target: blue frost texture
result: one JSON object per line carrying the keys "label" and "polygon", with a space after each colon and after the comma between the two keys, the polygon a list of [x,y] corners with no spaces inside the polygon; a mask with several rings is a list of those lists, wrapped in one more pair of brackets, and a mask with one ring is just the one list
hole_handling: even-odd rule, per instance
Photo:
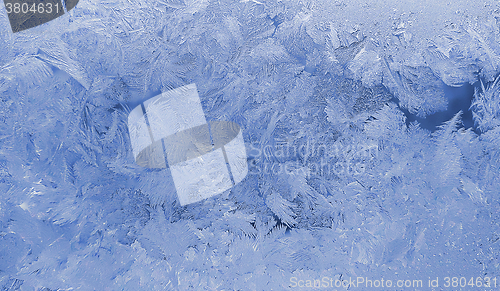
{"label": "blue frost texture", "polygon": [[[397,290],[397,282],[423,283],[404,290],[498,290],[500,283],[500,18],[497,1],[454,1],[453,5],[440,1],[427,1],[425,7],[417,1],[273,0],[141,0],[119,1],[81,0],[76,7],[48,23],[13,34],[5,6],[0,6],[0,290],[318,290]],[[181,206],[169,168],[151,169],[140,167],[135,161],[126,120],[134,107],[157,95],[195,82],[207,122],[228,120],[241,126],[247,155],[248,175],[231,189],[202,201]],[[382,281],[393,283],[392,288],[371,286]],[[445,289],[446,279],[457,278],[456,285]]]}

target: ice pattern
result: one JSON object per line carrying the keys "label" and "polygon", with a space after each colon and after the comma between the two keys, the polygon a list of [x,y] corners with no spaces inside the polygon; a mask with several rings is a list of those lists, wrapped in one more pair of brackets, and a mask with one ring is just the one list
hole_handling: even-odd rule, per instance
{"label": "ice pattern", "polygon": [[[229,1],[192,0],[120,1],[83,0],[62,15],[39,26],[12,33],[5,5],[0,7],[0,260],[0,287],[5,290],[293,290],[300,284],[313,284],[360,278],[374,280],[422,280],[423,290],[437,277],[442,288],[446,277],[467,278],[467,286],[456,288],[484,289],[485,278],[490,278],[492,291],[500,285],[500,44],[500,8],[497,1],[411,1],[277,0]],[[131,138],[148,125],[134,108],[155,96],[196,82],[206,123],[228,121],[239,125],[247,153],[237,150],[240,145],[229,144],[226,152],[239,158],[247,154],[248,171],[244,177],[233,176],[239,183],[220,194],[185,206],[177,197],[174,175],[185,175],[165,167],[149,168],[136,164],[134,148],[146,146],[148,135],[138,141]],[[192,179],[216,179],[204,171]],[[127,126],[130,115],[138,121],[135,129]],[[195,188],[203,198],[211,189]],[[373,290],[364,283],[350,289]],[[231,184],[226,177],[214,184]],[[241,170],[243,163],[228,165]]]}

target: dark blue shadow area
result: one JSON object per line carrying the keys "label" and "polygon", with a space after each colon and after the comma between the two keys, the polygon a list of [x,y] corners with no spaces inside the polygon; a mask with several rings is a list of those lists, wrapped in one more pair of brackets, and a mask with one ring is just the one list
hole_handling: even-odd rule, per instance
{"label": "dark blue shadow area", "polygon": [[136,91],[130,91],[130,100],[127,102],[123,104],[127,106],[131,110],[132,110],[137,106],[141,105],[143,102],[149,99],[159,95],[162,94],[162,90],[153,90],[155,91],[140,92],[140,93]]}
{"label": "dark blue shadow area", "polygon": [[[474,91],[475,85],[467,84],[458,87],[454,87],[443,85],[444,87],[445,96],[448,101],[448,106],[447,110],[426,116],[424,119],[408,112],[408,110],[401,108],[407,119],[407,125],[414,121],[418,121],[423,129],[427,129],[433,132],[441,125],[452,118],[457,113],[461,110],[462,112],[462,121],[464,128],[471,128],[475,131],[472,113],[469,109],[473,98],[474,98]],[[399,101],[395,102],[399,104]]]}

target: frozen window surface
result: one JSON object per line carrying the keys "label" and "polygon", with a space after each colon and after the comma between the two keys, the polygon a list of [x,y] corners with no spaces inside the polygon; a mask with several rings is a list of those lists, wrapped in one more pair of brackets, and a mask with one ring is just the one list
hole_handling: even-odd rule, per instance
{"label": "frozen window surface", "polygon": [[[14,33],[10,29],[7,4],[0,8],[0,286],[7,290],[205,290],[282,290],[328,277],[328,282],[361,278],[376,280],[421,280],[424,287],[439,277],[439,288],[445,288],[446,277],[473,279],[475,288],[481,289],[489,279],[492,291],[500,284],[499,238],[500,140],[500,11],[498,1],[200,1],[196,0],[116,1],[81,0],[68,12],[40,26]],[[229,143],[223,152],[217,152],[218,165],[206,161],[205,173],[185,172],[194,180],[211,179],[231,189],[214,196],[199,186],[192,191],[207,199],[181,206],[174,181],[185,174],[166,167],[163,144],[157,143],[161,168],[149,169],[136,163],[135,156],[152,142],[144,112],[148,111],[158,120],[181,124],[191,118],[178,112],[195,112],[200,124],[228,121],[240,126],[237,142],[245,141],[248,172],[230,156],[245,157],[239,144]],[[181,103],[161,102],[166,108],[140,107],[146,100],[195,82],[202,107]],[[207,175],[213,167],[231,169],[233,178]],[[152,126],[170,134],[182,128],[165,128],[163,123]],[[127,125],[130,116],[137,124],[131,129]]]}

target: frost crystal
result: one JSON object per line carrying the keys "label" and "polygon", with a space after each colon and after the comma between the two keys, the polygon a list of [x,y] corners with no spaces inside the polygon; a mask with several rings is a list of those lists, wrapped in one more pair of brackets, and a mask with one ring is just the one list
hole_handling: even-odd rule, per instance
{"label": "frost crystal", "polygon": [[[395,290],[398,282],[421,281],[424,290],[438,277],[440,290],[448,277],[457,277],[457,289],[497,290],[500,285],[500,90],[500,14],[497,1],[487,0],[476,6],[472,1],[427,1],[425,7],[418,1],[268,0],[251,1],[165,0],[95,1],[66,1],[65,14],[40,25],[12,33],[7,6],[0,13],[0,258],[0,290],[287,290],[302,286],[332,290],[359,278],[364,282],[347,290],[372,290],[367,280],[391,280]],[[172,102],[154,98],[196,82],[199,101]],[[180,186],[205,198],[190,204],[178,200],[178,181],[188,181]],[[197,163],[197,172],[186,166],[180,170],[166,165],[188,160]],[[179,129],[190,121],[205,128],[193,134]],[[216,158],[202,155],[223,143],[225,150]],[[234,133],[235,139],[217,139],[211,124],[227,137]],[[211,175],[219,168],[231,169],[231,175]],[[207,185],[217,185],[222,192],[215,196]],[[165,133],[178,139],[159,141]],[[463,92],[466,97],[451,96]]]}

